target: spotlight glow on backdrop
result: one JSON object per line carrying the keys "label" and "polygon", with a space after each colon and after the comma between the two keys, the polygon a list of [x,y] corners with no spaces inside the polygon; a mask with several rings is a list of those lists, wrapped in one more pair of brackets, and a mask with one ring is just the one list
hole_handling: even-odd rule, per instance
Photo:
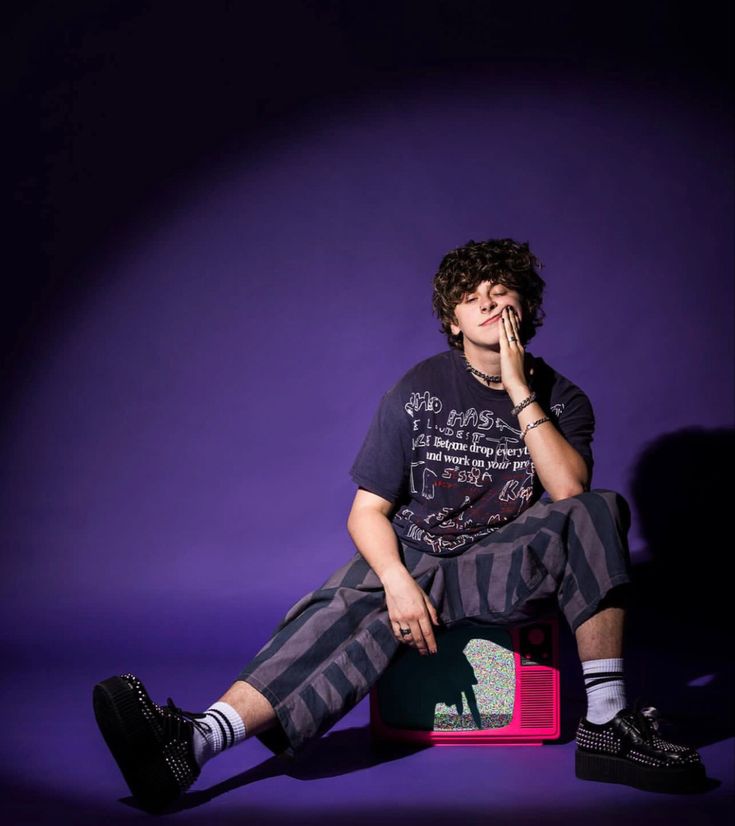
{"label": "spotlight glow on backdrop", "polygon": [[[650,91],[594,87],[479,85],[477,79],[463,89],[441,90],[427,84],[311,112],[234,163],[211,166],[138,219],[136,227],[93,266],[93,286],[58,326],[28,383],[19,392],[5,433],[2,514],[10,576],[4,579],[4,606],[16,617],[41,625],[55,621],[38,604],[121,604],[136,594],[175,593],[216,600],[225,594],[283,606],[315,586],[354,552],[343,527],[353,488],[347,472],[380,397],[412,364],[446,347],[430,308],[430,280],[443,253],[471,239],[508,236],[527,241],[545,264],[547,321],[530,347],[588,392],[598,413],[595,486],[628,491],[631,468],[649,440],[688,426],[721,427],[731,423],[732,332],[731,165],[729,133],[717,110]],[[633,551],[644,550],[634,530]]]}

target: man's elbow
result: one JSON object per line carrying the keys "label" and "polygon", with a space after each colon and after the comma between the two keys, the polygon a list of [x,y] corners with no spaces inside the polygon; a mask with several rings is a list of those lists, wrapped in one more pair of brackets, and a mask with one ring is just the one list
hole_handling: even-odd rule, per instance
{"label": "man's elbow", "polygon": [[347,518],[346,525],[347,531],[350,537],[354,539],[355,532],[357,528],[357,523],[359,520],[358,516],[354,508],[350,510]]}
{"label": "man's elbow", "polygon": [[584,488],[580,486],[569,486],[571,487],[559,489],[559,490],[549,494],[551,498],[554,502],[573,497],[584,492]]}
{"label": "man's elbow", "polygon": [[353,506],[351,509],[347,519],[346,525],[348,533],[354,541],[356,534],[360,532],[361,526],[365,524],[366,520],[370,520],[370,513],[365,507],[357,506]]}
{"label": "man's elbow", "polygon": [[557,487],[552,491],[547,491],[553,502],[576,496],[589,490],[589,482],[586,478],[585,480],[572,480]]}

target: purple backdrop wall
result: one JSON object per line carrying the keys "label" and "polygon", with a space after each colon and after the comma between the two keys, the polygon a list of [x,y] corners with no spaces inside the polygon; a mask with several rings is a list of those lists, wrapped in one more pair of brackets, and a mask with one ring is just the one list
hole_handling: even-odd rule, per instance
{"label": "purple backdrop wall", "polygon": [[562,628],[562,741],[550,750],[427,750],[400,761],[370,749],[365,702],[342,719],[306,760],[280,764],[255,739],[219,758],[177,815],[191,822],[326,823],[442,823],[499,821],[570,823],[626,817],[646,824],[732,821],[732,666],[723,655],[729,597],[721,524],[731,482],[725,458],[733,440],[733,304],[732,11],[722,4],[677,5],[661,0],[503,4],[474,0],[277,0],[131,0],[3,3],[0,96],[5,123],[2,180],[11,201],[2,244],[3,290],[0,308],[0,618],[6,718],[0,767],[4,822],[119,824],[137,816],[90,713],[90,689],[100,678],[130,670],[142,677],[152,697],[196,709],[218,698],[290,606],[354,553],[343,525],[354,490],[347,472],[382,393],[415,363],[447,346],[430,311],[430,280],[444,252],[468,240],[509,235],[528,241],[545,264],[548,318],[531,348],[587,390],[598,412],[595,485],[623,490],[633,504],[636,590],[626,656],[628,694],[654,703],[704,755],[713,794],[682,800],[575,782],[573,728],[585,704],[572,635]]}
{"label": "purple backdrop wall", "polygon": [[[412,364],[446,346],[430,313],[430,279],[444,252],[471,239],[510,235],[529,242],[546,265],[548,319],[531,348],[587,390],[598,412],[596,485],[630,492],[641,454],[651,441],[696,425],[709,431],[732,427],[732,204],[731,106],[724,103],[729,41],[723,15],[693,15],[659,2],[622,4],[601,23],[590,4],[499,9],[484,3],[347,3],[234,4],[86,2],[64,6],[42,0],[9,10],[6,89],[11,91],[9,140],[16,226],[7,241],[12,300],[0,305],[0,342],[11,341],[15,362],[2,376],[0,508],[4,567],[0,596],[8,637],[71,634],[109,639],[118,618],[149,605],[151,621],[178,623],[192,604],[214,616],[224,603],[265,619],[263,628],[244,632],[250,646],[262,640],[273,618],[353,553],[343,525],[353,490],[348,470],[381,394]],[[715,457],[684,455],[681,464],[648,463],[645,492],[669,491],[687,524],[718,498],[724,475]],[[640,558],[650,540],[636,512],[632,546]],[[697,506],[681,505],[697,489]],[[698,452],[684,439],[682,453]]]}
{"label": "purple backdrop wall", "polygon": [[[732,165],[727,118],[714,107],[676,92],[594,84],[558,75],[543,84],[476,74],[456,76],[451,89],[430,80],[408,84],[387,94],[365,94],[339,106],[315,106],[278,133],[171,190],[88,265],[94,285],[61,319],[13,402],[5,429],[2,509],[10,577],[4,577],[2,604],[21,625],[57,624],[60,612],[129,605],[131,600],[174,593],[217,602],[224,597],[287,606],[353,553],[343,525],[354,487],[346,474],[380,396],[412,364],[446,346],[430,313],[430,279],[443,252],[468,240],[509,235],[529,242],[545,264],[548,319],[531,348],[588,391],[598,415],[595,485],[629,492],[631,470],[647,442],[689,426],[716,428],[732,424]],[[660,484],[675,493],[684,480],[665,478]],[[633,549],[645,547],[635,527]]]}

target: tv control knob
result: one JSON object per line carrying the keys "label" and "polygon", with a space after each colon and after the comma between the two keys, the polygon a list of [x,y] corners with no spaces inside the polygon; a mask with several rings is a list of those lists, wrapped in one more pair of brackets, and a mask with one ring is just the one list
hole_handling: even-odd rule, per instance
{"label": "tv control knob", "polygon": [[529,631],[528,636],[528,640],[533,646],[537,646],[542,644],[545,640],[545,635],[544,631],[539,628],[534,628]]}

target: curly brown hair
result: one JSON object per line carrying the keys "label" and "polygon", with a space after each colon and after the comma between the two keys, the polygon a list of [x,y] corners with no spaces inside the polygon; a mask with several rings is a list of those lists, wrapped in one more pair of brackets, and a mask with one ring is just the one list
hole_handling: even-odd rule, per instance
{"label": "curly brown hair", "polygon": [[543,264],[531,253],[528,243],[519,243],[511,239],[497,239],[480,242],[471,241],[445,255],[433,280],[432,306],[451,347],[462,349],[462,334],[454,335],[451,330],[451,324],[456,322],[454,310],[465,295],[474,291],[481,282],[488,281],[516,290],[519,294],[523,309],[520,331],[522,342],[527,343],[535,334],[537,328],[542,325],[544,315],[542,304],[545,283],[537,271]]}

